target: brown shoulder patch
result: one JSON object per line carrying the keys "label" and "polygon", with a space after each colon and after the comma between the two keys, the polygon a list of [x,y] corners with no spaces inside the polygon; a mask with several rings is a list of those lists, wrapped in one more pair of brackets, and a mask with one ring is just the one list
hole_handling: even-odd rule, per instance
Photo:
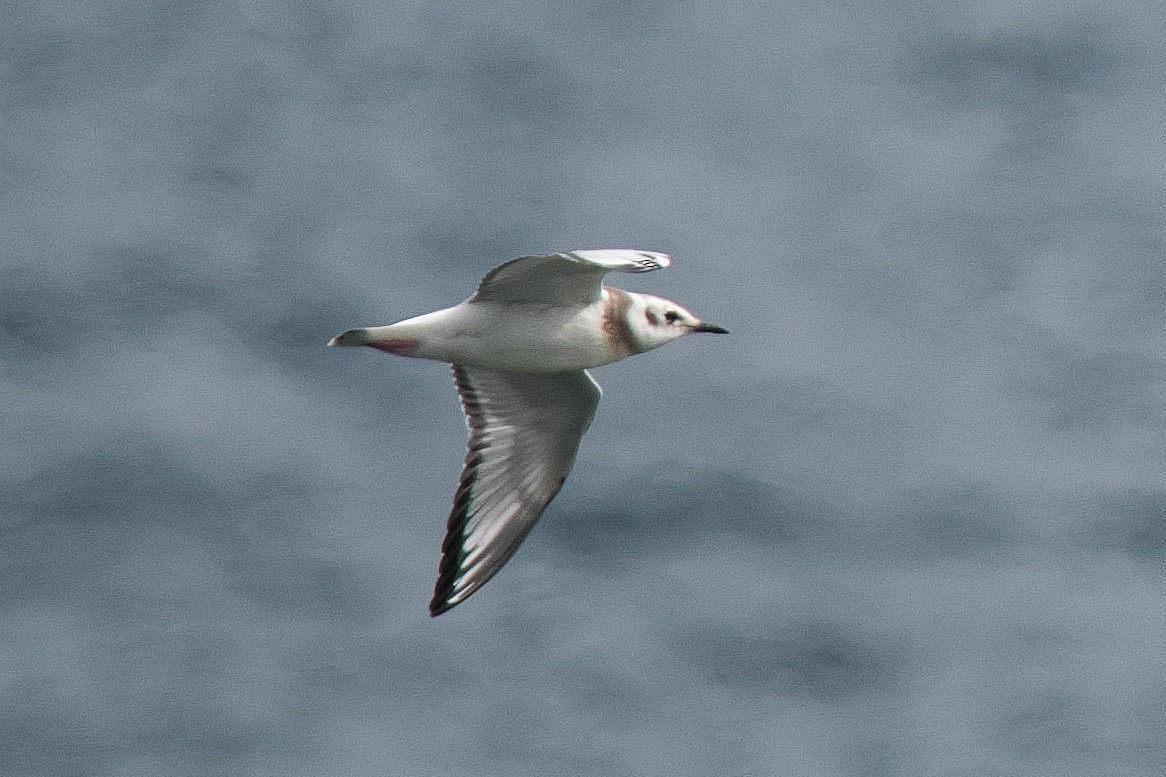
{"label": "brown shoulder patch", "polygon": [[631,299],[627,292],[613,287],[603,287],[608,296],[603,319],[603,330],[613,351],[621,358],[635,354],[641,350],[628,321],[627,314],[631,304]]}

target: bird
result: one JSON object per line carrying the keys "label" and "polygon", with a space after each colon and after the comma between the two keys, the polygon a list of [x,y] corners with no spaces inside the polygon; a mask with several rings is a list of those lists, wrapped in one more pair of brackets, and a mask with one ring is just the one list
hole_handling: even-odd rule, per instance
{"label": "bird", "polygon": [[694,332],[727,334],[726,328],[700,320],[680,305],[660,297],[602,285],[609,272],[642,273],[669,267],[672,258],[666,253],[626,249],[598,249],[519,257],[493,268],[481,279],[473,295],[458,305],[383,326],[350,329],[328,341],[330,346],[366,346],[392,355],[450,362],[469,432],[466,457],[448,519],[429,613],[435,617],[463,602],[482,587],[508,562],[562,486],[574,463],[582,437],[592,422],[602,391],[588,370],[646,352]]}

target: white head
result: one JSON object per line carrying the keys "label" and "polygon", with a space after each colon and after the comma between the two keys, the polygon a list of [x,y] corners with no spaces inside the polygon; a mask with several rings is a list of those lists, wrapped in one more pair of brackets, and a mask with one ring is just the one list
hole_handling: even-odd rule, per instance
{"label": "white head", "polygon": [[629,292],[625,292],[629,297],[626,312],[626,319],[640,351],[648,351],[686,335],[699,332],[726,334],[728,330],[714,324],[703,322],[684,308],[672,301],[652,295]]}

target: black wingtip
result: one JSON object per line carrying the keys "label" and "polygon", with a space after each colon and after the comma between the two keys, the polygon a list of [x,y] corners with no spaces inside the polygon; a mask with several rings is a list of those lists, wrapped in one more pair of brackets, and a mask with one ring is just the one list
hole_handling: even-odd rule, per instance
{"label": "black wingtip", "polygon": [[459,555],[457,548],[449,547],[449,536],[447,539],[446,546],[443,550],[439,571],[432,598],[429,604],[430,616],[435,617],[456,606],[461,600],[451,601],[455,594],[454,586],[459,572],[459,566],[455,558]]}

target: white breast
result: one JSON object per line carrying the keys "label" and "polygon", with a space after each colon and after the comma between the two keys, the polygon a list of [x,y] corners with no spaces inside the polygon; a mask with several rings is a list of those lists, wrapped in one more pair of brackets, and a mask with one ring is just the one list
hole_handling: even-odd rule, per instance
{"label": "white breast", "polygon": [[614,348],[603,325],[603,302],[581,307],[464,303],[449,311],[449,318],[441,322],[443,332],[433,331],[431,336],[423,336],[418,356],[499,371],[528,372],[556,372],[585,369],[616,361],[627,355]]}

